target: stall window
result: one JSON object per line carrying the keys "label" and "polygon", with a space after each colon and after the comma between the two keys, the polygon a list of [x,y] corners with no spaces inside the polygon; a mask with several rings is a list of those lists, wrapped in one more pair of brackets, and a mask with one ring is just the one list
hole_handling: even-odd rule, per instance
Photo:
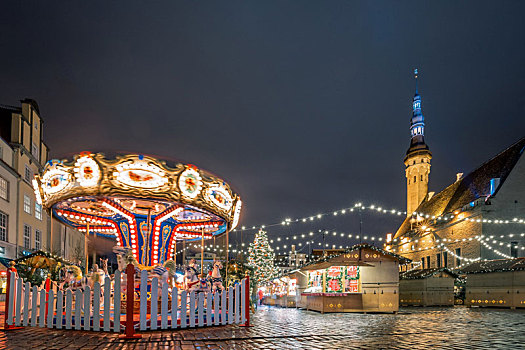
{"label": "stall window", "polygon": [[2,212],[0,212],[0,240],[3,241],[7,241],[7,231],[8,215]]}
{"label": "stall window", "polygon": [[31,235],[31,226],[24,224],[24,248],[26,249],[30,249]]}

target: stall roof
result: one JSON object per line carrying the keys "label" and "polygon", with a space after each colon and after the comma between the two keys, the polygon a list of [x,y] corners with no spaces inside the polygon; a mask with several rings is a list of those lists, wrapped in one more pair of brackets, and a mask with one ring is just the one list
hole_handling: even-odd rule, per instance
{"label": "stall roof", "polygon": [[400,273],[400,279],[408,280],[409,279],[422,279],[434,276],[435,275],[442,272],[446,273],[452,277],[455,278],[459,277],[458,275],[447,268],[441,268],[418,269],[416,269]]}
{"label": "stall roof", "polygon": [[22,264],[37,268],[48,268],[53,265],[59,262],[63,265],[72,265],[74,264],[60,257],[44,251],[40,250],[20,258],[13,261],[17,264]]}
{"label": "stall roof", "polygon": [[512,259],[498,259],[485,261],[481,261],[475,262],[466,266],[459,271],[459,273],[468,274],[482,273],[499,272],[516,271],[525,270],[525,258],[516,258]]}
{"label": "stall roof", "polygon": [[334,263],[340,266],[373,266],[363,261],[361,256],[357,259],[359,260],[345,261],[342,259],[338,259],[350,253],[358,251],[367,250],[371,250],[377,252],[382,255],[390,257],[397,260],[402,264],[406,264],[411,262],[411,260],[402,256],[396,254],[366,243],[357,244],[338,254],[330,255],[319,259],[315,261],[302,266],[300,270],[314,270],[323,269],[334,265]]}

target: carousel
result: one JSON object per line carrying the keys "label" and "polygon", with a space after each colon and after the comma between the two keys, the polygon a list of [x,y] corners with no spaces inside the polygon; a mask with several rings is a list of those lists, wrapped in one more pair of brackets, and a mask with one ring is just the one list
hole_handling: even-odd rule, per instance
{"label": "carousel", "polygon": [[238,224],[242,203],[240,198],[225,181],[191,164],[172,163],[143,155],[121,155],[111,159],[100,153],[82,152],[70,160],[50,160],[45,166],[42,174],[35,177],[33,184],[37,201],[55,217],[64,223],[82,232],[114,240],[114,251],[119,255],[126,258],[126,263],[132,262],[139,270],[157,271],[173,263],[177,241],[200,241],[202,247],[205,241],[229,232]]}

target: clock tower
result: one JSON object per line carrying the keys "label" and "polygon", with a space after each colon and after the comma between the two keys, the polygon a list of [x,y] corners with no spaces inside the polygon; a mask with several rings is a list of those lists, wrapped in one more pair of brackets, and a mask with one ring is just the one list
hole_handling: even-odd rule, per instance
{"label": "clock tower", "polygon": [[416,87],[413,99],[413,114],[411,120],[410,131],[411,141],[404,160],[407,185],[407,216],[411,216],[426,196],[428,192],[428,185],[431,163],[432,155],[424,139],[424,119],[421,108],[421,97],[418,92],[418,69],[414,70]]}

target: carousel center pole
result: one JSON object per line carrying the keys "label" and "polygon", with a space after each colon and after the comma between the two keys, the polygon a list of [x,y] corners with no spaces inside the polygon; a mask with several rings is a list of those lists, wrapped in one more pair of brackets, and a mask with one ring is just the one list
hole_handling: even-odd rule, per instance
{"label": "carousel center pole", "polygon": [[185,264],[186,256],[186,241],[183,237],[183,242],[182,259],[182,266],[186,265]]}
{"label": "carousel center pole", "polygon": [[53,253],[53,210],[51,207],[50,214],[50,241],[48,245],[49,249],[50,252]]}
{"label": "carousel center pole", "polygon": [[85,254],[85,273],[87,276],[88,270],[88,246],[89,228],[89,223],[86,224],[86,225],[85,246],[84,244]]}
{"label": "carousel center pole", "polygon": [[228,270],[229,252],[229,232],[230,231],[226,230],[226,239],[225,237],[226,243],[226,250],[225,269],[225,282],[227,288],[228,286]]}
{"label": "carousel center pole", "polygon": [[202,229],[201,244],[201,275],[203,274],[203,270],[204,256],[204,228]]}
{"label": "carousel center pole", "polygon": [[175,243],[175,247],[173,255],[173,259],[175,263],[176,266],[177,258],[177,241],[176,236],[174,237]]}

